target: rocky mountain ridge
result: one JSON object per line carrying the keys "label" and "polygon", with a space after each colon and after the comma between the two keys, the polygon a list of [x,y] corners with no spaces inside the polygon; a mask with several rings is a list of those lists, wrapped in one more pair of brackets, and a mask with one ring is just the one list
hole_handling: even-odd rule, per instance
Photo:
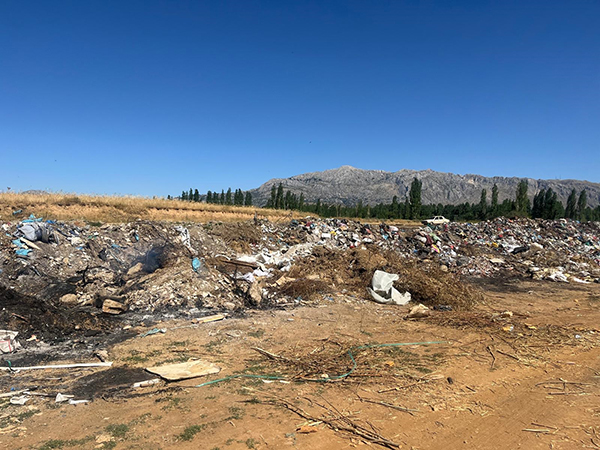
{"label": "rocky mountain ridge", "polygon": [[[303,194],[306,202],[312,203],[318,200],[330,204],[356,205],[360,200],[365,204],[391,203],[393,196],[397,196],[400,202],[404,201],[408,194],[412,180],[416,177],[422,181],[422,200],[424,204],[458,204],[466,202],[474,203],[479,202],[482,189],[486,189],[489,203],[493,185],[497,184],[499,192],[499,201],[509,198],[514,199],[517,185],[522,178],[514,177],[489,177],[473,174],[460,175],[451,173],[437,172],[429,169],[420,171],[405,169],[394,172],[358,169],[351,166],[343,166],[336,169],[307,173],[285,178],[273,178],[256,189],[251,191],[255,205],[264,206],[269,198],[272,186],[282,184],[285,190],[289,190],[298,195]],[[530,198],[543,189],[552,188],[564,206],[572,189],[578,192],[585,189],[587,193],[588,205],[594,208],[600,204],[600,184],[581,180],[538,180],[526,177],[529,186],[528,193]]]}

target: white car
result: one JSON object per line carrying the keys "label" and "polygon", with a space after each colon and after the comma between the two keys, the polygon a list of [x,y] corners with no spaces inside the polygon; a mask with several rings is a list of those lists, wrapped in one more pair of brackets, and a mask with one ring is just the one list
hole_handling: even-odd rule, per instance
{"label": "white car", "polygon": [[422,222],[425,225],[441,225],[446,224],[450,222],[450,220],[442,216],[436,216],[431,219],[427,219]]}

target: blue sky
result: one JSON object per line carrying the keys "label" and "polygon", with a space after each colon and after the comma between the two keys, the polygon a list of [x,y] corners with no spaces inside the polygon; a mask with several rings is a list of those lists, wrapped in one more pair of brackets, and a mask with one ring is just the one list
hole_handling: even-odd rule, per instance
{"label": "blue sky", "polygon": [[368,170],[430,169],[447,172],[540,178],[576,178],[600,182],[600,2],[591,0],[555,1],[403,1],[399,0],[237,1],[7,1],[0,2],[0,190],[41,189],[79,193],[153,195],[177,194],[191,186],[201,191],[256,187],[269,179],[349,165]]}

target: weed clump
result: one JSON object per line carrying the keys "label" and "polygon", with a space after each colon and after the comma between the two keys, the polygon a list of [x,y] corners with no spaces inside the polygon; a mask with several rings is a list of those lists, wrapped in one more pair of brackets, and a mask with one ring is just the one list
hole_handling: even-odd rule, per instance
{"label": "weed clump", "polygon": [[205,428],[205,425],[193,425],[185,428],[185,429],[182,433],[177,436],[177,440],[184,441],[190,441],[194,439],[195,435],[201,431]]}

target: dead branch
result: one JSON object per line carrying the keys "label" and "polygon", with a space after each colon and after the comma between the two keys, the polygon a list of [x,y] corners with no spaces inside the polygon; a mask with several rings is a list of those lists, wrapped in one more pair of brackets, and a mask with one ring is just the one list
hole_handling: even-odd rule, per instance
{"label": "dead branch", "polygon": [[[284,399],[272,394],[268,394],[273,396],[273,399],[261,401],[262,403],[269,404],[276,406],[284,407],[305,419],[311,421],[319,421],[326,424],[335,431],[343,431],[357,436],[369,442],[391,449],[398,449],[400,445],[386,438],[379,434],[353,422],[345,416],[331,419],[327,418],[315,417]],[[332,411],[322,405],[318,405],[330,411]]]}
{"label": "dead branch", "polygon": [[363,398],[359,396],[359,398],[362,402],[373,403],[371,404],[376,404],[394,409],[400,411],[409,413],[410,415],[414,415],[413,412],[419,412],[419,410],[407,408],[388,403],[365,398]]}

